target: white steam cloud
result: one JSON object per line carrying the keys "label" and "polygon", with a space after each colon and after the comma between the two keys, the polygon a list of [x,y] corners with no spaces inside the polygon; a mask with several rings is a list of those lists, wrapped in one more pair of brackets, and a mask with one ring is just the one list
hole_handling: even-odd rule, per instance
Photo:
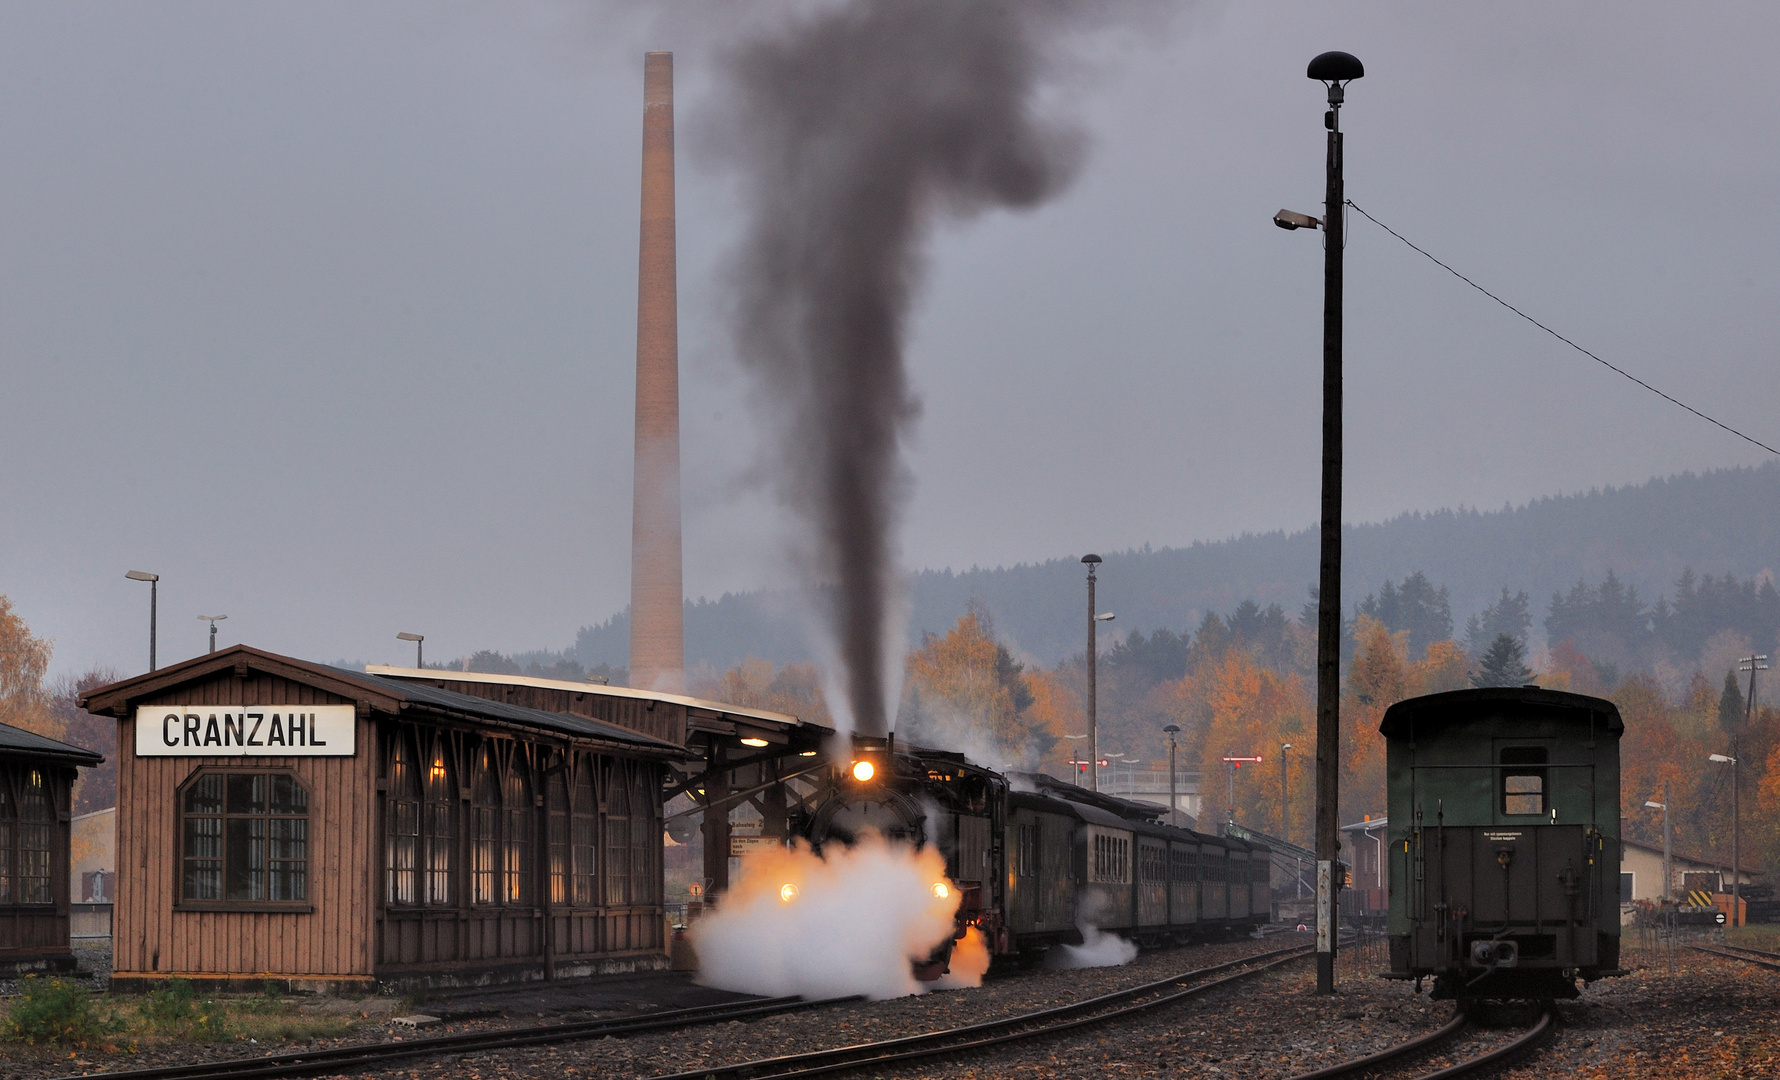
{"label": "white steam cloud", "polygon": [[[869,835],[851,848],[835,848],[821,858],[804,846],[756,850],[743,857],[737,883],[719,899],[716,910],[693,924],[690,932],[699,959],[701,983],[723,989],[769,996],[800,995],[810,998],[856,995],[884,999],[920,993],[927,988],[913,976],[911,961],[925,960],[934,948],[952,936],[960,892],[945,875],[942,857],[931,847],[919,851]],[[979,940],[961,943],[944,987],[978,985],[989,956]]]}

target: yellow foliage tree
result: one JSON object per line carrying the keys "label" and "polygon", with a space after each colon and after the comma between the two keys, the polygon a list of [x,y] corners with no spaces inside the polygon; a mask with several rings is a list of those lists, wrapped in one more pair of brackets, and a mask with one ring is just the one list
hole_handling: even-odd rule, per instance
{"label": "yellow foliage tree", "polygon": [[63,727],[50,710],[43,683],[52,652],[50,641],[32,635],[27,624],[15,611],[9,597],[0,594],[0,722],[56,738],[63,737]]}
{"label": "yellow foliage tree", "polygon": [[1220,659],[1179,682],[1175,701],[1183,713],[1192,714],[1195,702],[1203,707],[1204,724],[1199,742],[1202,803],[1201,824],[1207,827],[1229,814],[1231,770],[1222,758],[1227,755],[1264,757],[1262,766],[1245,765],[1234,774],[1235,817],[1240,824],[1274,834],[1281,830],[1278,756],[1282,743],[1289,743],[1287,787],[1290,817],[1285,838],[1303,842],[1309,837],[1315,751],[1313,705],[1302,678],[1261,666],[1246,649],[1227,648]]}
{"label": "yellow foliage tree", "polygon": [[693,692],[697,696],[738,706],[781,712],[822,725],[832,725],[816,668],[810,663],[795,663],[778,670],[769,660],[751,657],[715,677],[695,682]]}
{"label": "yellow foliage tree", "polygon": [[1086,728],[1085,703],[1059,671],[1042,670],[1025,675],[1026,684],[1034,701],[1027,711],[1029,725],[1052,740],[1051,751],[1040,759],[1038,768],[1059,778],[1069,778],[1072,767],[1070,759],[1074,751],[1086,752],[1078,740],[1065,737],[1084,735]]}
{"label": "yellow foliage tree", "polygon": [[944,637],[930,635],[907,657],[903,697],[897,723],[898,733],[922,744],[961,751],[979,763],[995,767],[1034,768],[1052,749],[1055,739],[1023,713],[1036,702],[1022,668],[995,639],[987,615],[973,607]]}

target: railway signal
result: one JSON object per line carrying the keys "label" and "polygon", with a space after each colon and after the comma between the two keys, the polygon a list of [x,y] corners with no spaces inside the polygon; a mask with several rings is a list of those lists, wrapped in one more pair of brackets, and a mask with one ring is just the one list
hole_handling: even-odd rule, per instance
{"label": "railway signal", "polygon": [[1236,770],[1246,763],[1259,764],[1263,762],[1263,757],[1256,755],[1225,755],[1220,759],[1230,766],[1229,777],[1228,824],[1234,825],[1234,781]]}

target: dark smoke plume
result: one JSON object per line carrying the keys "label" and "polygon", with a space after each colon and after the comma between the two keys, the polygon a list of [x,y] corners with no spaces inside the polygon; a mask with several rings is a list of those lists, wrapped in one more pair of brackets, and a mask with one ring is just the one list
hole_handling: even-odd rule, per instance
{"label": "dark smoke plume", "polygon": [[996,207],[1031,207],[1058,193],[1075,173],[1084,140],[1035,116],[1034,97],[1048,73],[1051,39],[1077,21],[1078,4],[1032,0],[860,0],[826,8],[730,55],[733,96],[725,141],[742,173],[750,219],[735,270],[739,351],[776,423],[780,496],[807,530],[818,579],[834,587],[827,604],[845,702],[830,703],[863,734],[884,734],[893,682],[888,635],[896,610],[896,526],[911,486],[900,447],[920,409],[904,369],[904,341],[912,298],[922,273],[922,242],[938,217],[963,219]]}

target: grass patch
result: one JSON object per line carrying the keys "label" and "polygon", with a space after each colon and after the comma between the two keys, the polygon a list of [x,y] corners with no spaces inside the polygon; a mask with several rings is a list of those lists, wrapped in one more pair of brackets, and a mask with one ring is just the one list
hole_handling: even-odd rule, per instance
{"label": "grass patch", "polygon": [[189,980],[174,978],[166,987],[148,993],[138,1007],[137,1017],[143,1028],[150,1033],[172,1036],[189,1041],[216,1042],[230,1038],[228,1010],[214,999],[200,999]]}
{"label": "grass patch", "polygon": [[1774,951],[1780,951],[1780,925],[1745,925],[1747,926],[1726,928],[1725,934],[1727,943],[1744,947]]}
{"label": "grass patch", "polygon": [[115,1021],[98,1007],[91,992],[79,983],[69,980],[26,975],[20,982],[0,1032],[6,1039],[30,1044],[51,1043],[88,1045],[114,1029]]}

